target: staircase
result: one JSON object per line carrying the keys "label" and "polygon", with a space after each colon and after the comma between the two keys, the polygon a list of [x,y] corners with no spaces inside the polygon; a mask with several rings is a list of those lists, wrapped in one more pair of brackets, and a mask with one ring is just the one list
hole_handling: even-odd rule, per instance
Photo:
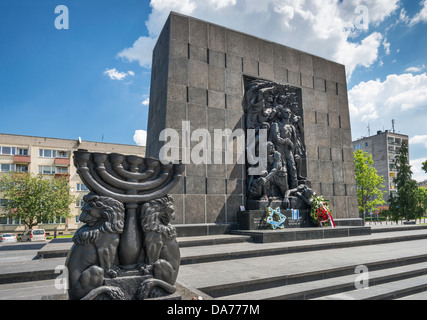
{"label": "staircase", "polygon": [[320,299],[334,300],[395,299],[424,299],[427,295],[427,230],[427,226],[419,226],[410,228],[404,227],[372,228],[372,235],[346,238],[314,240],[263,244],[249,243],[215,245],[208,247],[181,248],[183,259],[178,281],[199,290],[215,299],[226,300],[297,300]]}
{"label": "staircase", "polygon": [[[200,295],[205,299],[234,300],[300,300],[317,299],[330,300],[401,299],[422,300],[427,299],[427,226],[399,227],[373,227],[371,235],[353,237],[270,243],[254,243],[249,236],[235,235],[216,235],[180,237],[181,257],[181,265],[177,282],[178,291],[185,292],[182,298],[187,299]],[[47,254],[41,259],[0,269],[0,299],[66,299],[66,294],[61,290],[56,289],[54,285],[59,273],[55,273],[55,268],[65,262],[65,254],[72,243],[49,243],[39,252]]]}

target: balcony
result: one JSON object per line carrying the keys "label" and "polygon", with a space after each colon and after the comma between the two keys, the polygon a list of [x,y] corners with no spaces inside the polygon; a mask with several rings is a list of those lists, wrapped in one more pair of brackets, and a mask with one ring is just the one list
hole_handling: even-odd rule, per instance
{"label": "balcony", "polygon": [[18,155],[14,155],[14,163],[25,164],[29,164],[31,161],[31,157],[29,156]]}
{"label": "balcony", "polygon": [[55,165],[64,165],[69,166],[70,164],[70,158],[55,158]]}

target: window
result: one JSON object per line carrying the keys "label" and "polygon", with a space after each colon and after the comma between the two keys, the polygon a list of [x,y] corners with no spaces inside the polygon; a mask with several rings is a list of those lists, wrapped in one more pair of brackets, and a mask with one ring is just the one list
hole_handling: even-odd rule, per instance
{"label": "window", "polygon": [[0,207],[5,207],[7,203],[8,200],[6,199],[0,199]]}
{"label": "window", "polygon": [[16,172],[22,172],[27,173],[28,171],[28,166],[26,165],[16,165]]}
{"label": "window", "polygon": [[69,155],[67,151],[63,151],[44,149],[39,149],[39,157],[50,158],[69,158]]}
{"label": "window", "polygon": [[15,155],[16,151],[16,148],[14,147],[10,147],[0,146],[0,154],[5,155]]}
{"label": "window", "polygon": [[64,167],[46,166],[39,166],[39,173],[42,174],[51,174],[49,175],[58,174],[67,174],[68,172],[68,167]]}
{"label": "window", "polygon": [[89,191],[89,190],[84,184],[78,183],[77,184],[77,191]]}
{"label": "window", "polygon": [[68,167],[56,167],[55,172],[58,174],[67,174],[68,172]]}
{"label": "window", "polygon": [[361,144],[357,144],[359,145],[356,145],[354,149],[357,150],[361,149]]}
{"label": "window", "polygon": [[76,204],[76,207],[83,207],[85,203],[83,199],[79,199]]}
{"label": "window", "polygon": [[57,151],[57,153],[56,157],[61,158],[68,158],[68,153],[65,151]]}
{"label": "window", "polygon": [[28,149],[20,148],[18,148],[16,154],[19,155],[24,156],[28,156]]}
{"label": "window", "polygon": [[369,143],[367,141],[365,144],[365,147],[368,147],[369,145]]}
{"label": "window", "polygon": [[[51,219],[47,221],[44,221],[41,223],[46,224],[65,224],[66,220],[66,219],[62,217],[58,217],[58,216],[53,219]],[[43,234],[45,231],[43,230],[43,231],[44,232],[38,231],[42,233],[39,234]],[[34,230],[33,234],[35,234],[36,230]]]}
{"label": "window", "polygon": [[15,171],[16,169],[16,165],[12,164],[1,164],[0,167],[0,172],[6,172]]}
{"label": "window", "polygon": [[21,223],[21,219],[12,218],[4,217],[0,217],[0,225],[20,225]]}
{"label": "window", "polygon": [[49,166],[39,166],[39,173],[42,174],[54,174],[55,172],[55,167]]}
{"label": "window", "polygon": [[51,158],[55,158],[56,156],[56,150],[40,149],[39,150],[39,157]]}

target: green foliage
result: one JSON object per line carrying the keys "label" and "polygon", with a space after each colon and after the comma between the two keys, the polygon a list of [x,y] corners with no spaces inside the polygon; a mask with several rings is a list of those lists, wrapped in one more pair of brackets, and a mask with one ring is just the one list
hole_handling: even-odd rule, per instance
{"label": "green foliage", "polygon": [[2,198],[7,199],[6,208],[6,216],[22,220],[28,229],[44,221],[52,220],[56,217],[66,218],[70,216],[70,205],[74,202],[74,198],[70,193],[69,187],[66,177],[47,179],[40,175],[34,176],[29,173],[12,173],[3,175],[0,179],[0,189],[2,193]]}
{"label": "green foliage", "polygon": [[390,207],[393,205],[393,220],[398,221],[398,219],[405,219],[408,221],[416,218],[421,214],[424,200],[422,199],[423,195],[419,189],[415,180],[412,180],[412,173],[408,158],[408,149],[405,143],[403,143],[398,155],[396,158],[396,164],[398,171],[396,178],[394,179],[397,189],[397,193],[396,197],[390,197],[389,201]]}
{"label": "green foliage", "polygon": [[365,213],[385,203],[383,197],[385,192],[380,189],[384,187],[384,178],[378,175],[376,170],[373,166],[373,160],[371,155],[361,150],[356,150],[354,153],[354,159],[357,188],[358,205],[359,211],[362,215],[362,218],[365,219]]}
{"label": "green foliage", "polygon": [[421,219],[424,215],[427,210],[427,190],[422,188],[417,188],[415,198],[416,196],[417,206],[415,213],[415,218],[417,219]]}

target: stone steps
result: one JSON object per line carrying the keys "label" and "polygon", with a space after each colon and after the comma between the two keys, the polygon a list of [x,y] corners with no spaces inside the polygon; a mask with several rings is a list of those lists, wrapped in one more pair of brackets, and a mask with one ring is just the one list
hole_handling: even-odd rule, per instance
{"label": "stone steps", "polygon": [[427,230],[417,229],[412,231],[405,230],[400,232],[379,233],[367,236],[363,236],[329,239],[320,239],[316,241],[303,241],[270,243],[261,243],[242,242],[238,244],[226,243],[207,247],[201,246],[194,246],[190,248],[181,248],[181,265],[240,259],[255,257],[260,257],[305,252],[334,249],[356,247],[417,240],[427,239]]}
{"label": "stone steps", "polygon": [[391,300],[410,295],[419,292],[425,292],[427,289],[427,278],[424,274],[423,276],[413,277],[401,280],[389,282],[376,286],[370,287],[366,289],[348,291],[348,292],[320,297],[314,300]]}
{"label": "stone steps", "polygon": [[55,289],[55,282],[54,278],[49,280],[43,280],[13,283],[4,284],[0,285],[0,300],[50,300],[52,299],[57,300],[61,300],[68,299],[68,293],[62,289]]}
{"label": "stone steps", "polygon": [[[199,246],[207,246],[223,244],[238,243],[246,242],[251,241],[251,237],[246,235],[236,235],[223,234],[219,235],[199,236],[193,236],[177,238],[181,249],[184,248]],[[38,251],[39,259],[45,259],[62,257],[66,257],[70,249],[73,244],[70,238],[65,240],[63,239],[55,239],[51,241]]]}
{"label": "stone steps", "polygon": [[[427,273],[427,262],[423,262],[404,266],[388,268],[370,272],[362,283],[359,278],[360,274],[353,273],[347,276],[335,277],[315,281],[311,281],[259,290],[221,297],[222,300],[252,300],[261,298],[267,300],[305,300],[322,297],[318,299],[345,299],[343,300],[351,299],[353,292],[357,292],[361,297],[366,298],[369,292],[378,291],[378,288],[382,288],[390,282],[405,280],[412,281],[413,278],[419,279],[424,278]],[[367,289],[355,290],[356,284],[363,284]],[[415,290],[415,286],[410,287]],[[371,297],[376,297],[373,293]],[[333,296],[328,294],[334,293]]]}
{"label": "stone steps", "polygon": [[[330,299],[351,299],[351,296],[342,296],[342,294],[352,294],[356,277],[355,268],[360,265],[368,266],[370,290],[361,290],[367,292],[383,285],[395,283],[406,289],[389,297],[400,297],[415,294],[424,289],[424,282],[417,283],[425,274],[427,267],[427,229],[418,227],[409,228],[396,229],[374,232],[370,235],[340,238],[271,243],[253,243],[248,236],[224,235],[196,236],[179,238],[182,260],[177,285],[187,288],[204,295],[205,299],[211,296],[217,299],[257,299],[306,299],[326,297]],[[59,274],[54,272],[56,267],[65,263],[65,257],[29,261],[19,264],[3,265],[0,271],[0,299],[49,299],[64,299],[64,292],[54,288],[54,280]],[[71,243],[54,243],[57,250],[63,250],[66,245],[69,251]],[[385,294],[381,298],[388,299]],[[39,287],[40,295],[36,294]],[[55,250],[51,250],[54,257]]]}
{"label": "stone steps", "polygon": [[[277,243],[265,244],[245,243],[238,246],[228,245],[219,245],[206,248],[193,247],[191,253],[183,247],[182,254],[186,262],[181,266],[178,281],[195,288],[214,298],[223,300],[308,299],[348,292],[355,288],[355,280],[358,276],[355,272],[356,267],[363,265],[369,269],[370,289],[383,284],[406,280],[413,289],[404,291],[408,294],[415,293],[423,288],[423,283],[419,286],[409,279],[424,275],[427,271],[427,229],[418,229],[411,231],[398,231],[378,232],[371,235],[346,238],[313,240],[287,243]],[[401,293],[390,296],[398,297]],[[396,282],[404,286],[404,282]]]}

